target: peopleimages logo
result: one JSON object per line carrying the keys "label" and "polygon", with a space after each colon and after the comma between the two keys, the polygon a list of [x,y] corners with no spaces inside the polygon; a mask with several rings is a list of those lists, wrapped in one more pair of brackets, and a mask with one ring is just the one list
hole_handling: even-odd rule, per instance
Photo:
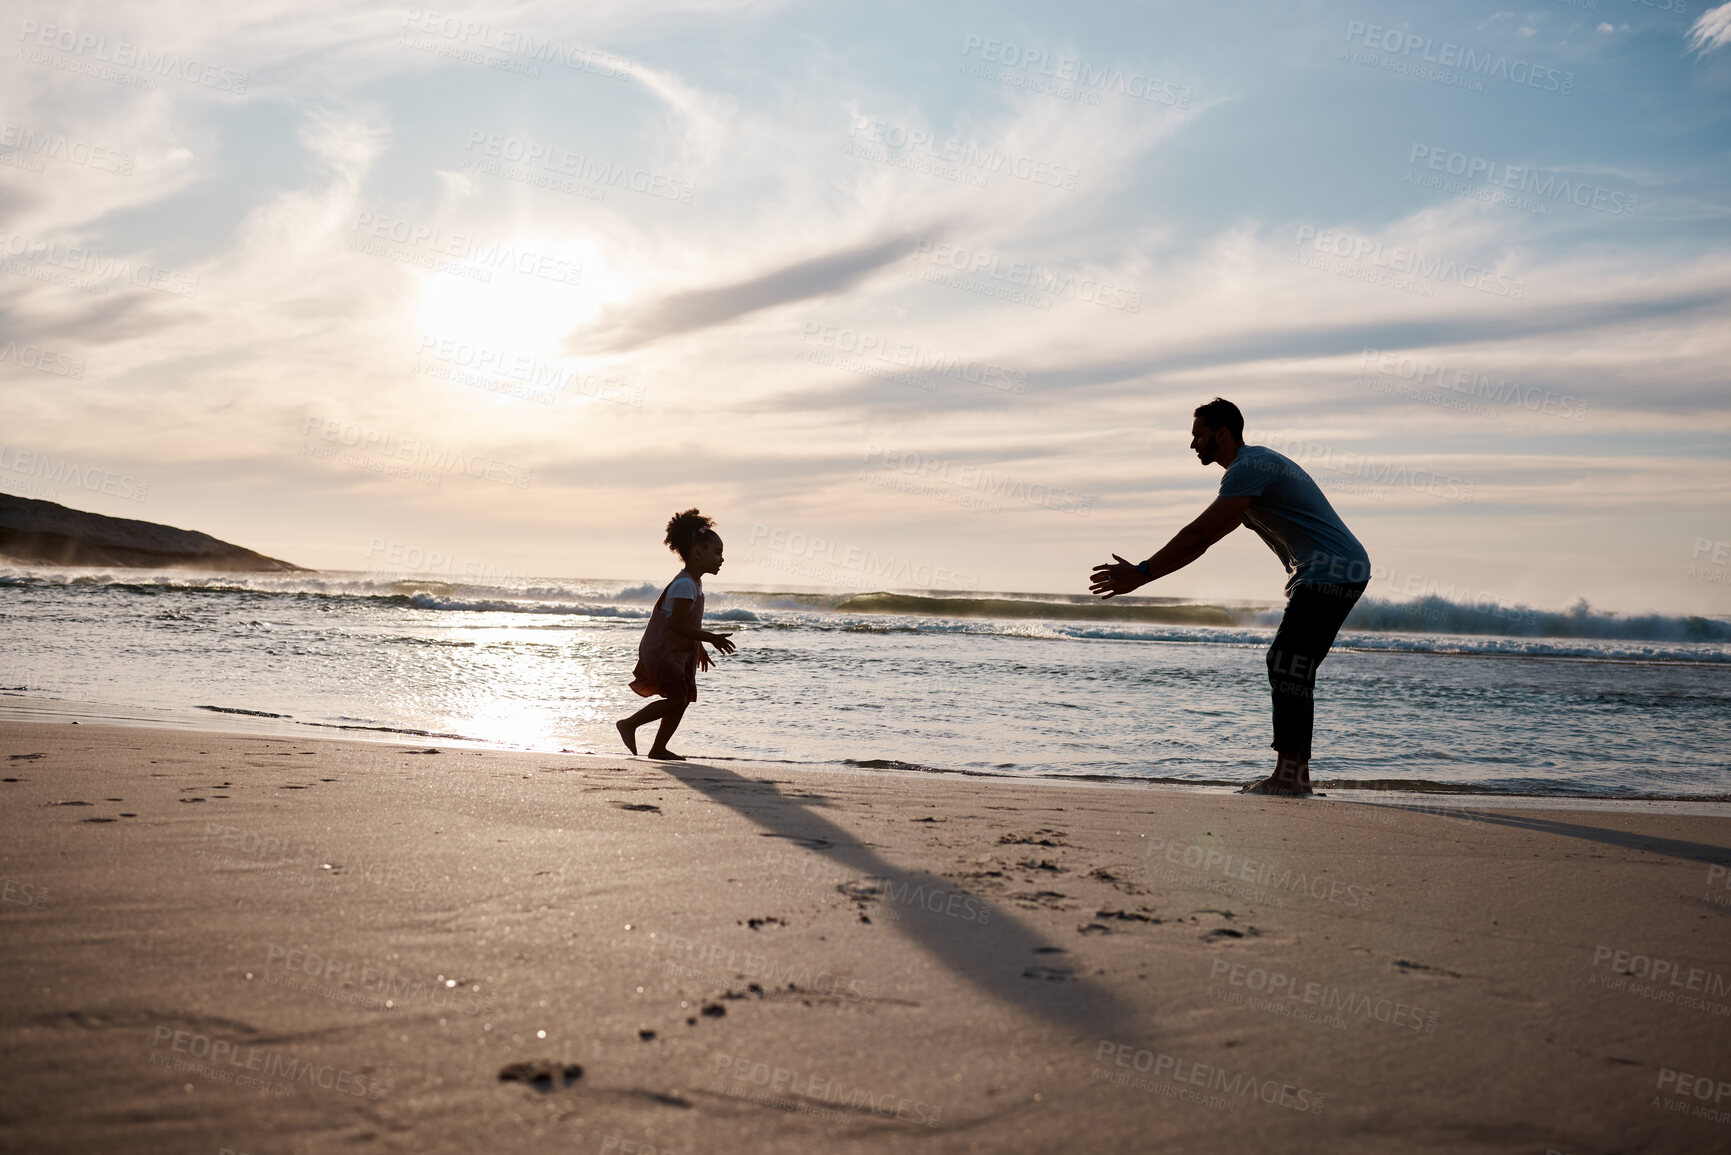
{"label": "peopleimages logo", "polygon": [[404,258],[377,245],[368,247],[367,241],[389,242],[408,247],[409,254],[419,253],[426,261],[412,261],[431,267],[436,258],[445,257],[493,269],[503,269],[565,285],[581,284],[583,269],[582,264],[507,243],[482,244],[477,238],[403,220],[363,212],[358,214],[349,248],[375,255]]}
{"label": "peopleimages logo", "polygon": [[[1465,183],[1477,182],[1476,187],[1499,191],[1511,190],[1541,199],[1537,207],[1542,212],[1548,208],[1543,201],[1565,201],[1576,206],[1632,219],[1638,215],[1639,197],[1579,180],[1574,181],[1559,172],[1525,166],[1517,166],[1436,146],[1413,142],[1409,155],[1409,168],[1418,168],[1462,178]],[[1407,183],[1415,182],[1414,172],[1408,171]],[[1419,173],[1417,183],[1425,184],[1424,173]]]}
{"label": "peopleimages logo", "polygon": [[131,155],[62,134],[42,132],[30,127],[8,122],[0,126],[0,144],[22,156],[53,159],[80,166],[129,176],[135,168],[135,158]]}
{"label": "peopleimages logo", "polygon": [[1341,230],[1325,229],[1319,231],[1315,226],[1303,225],[1298,228],[1295,243],[1301,247],[1309,240],[1317,253],[1357,262],[1367,262],[1372,268],[1437,282],[1451,282],[1466,288],[1517,300],[1524,298],[1525,279],[1510,276],[1487,266],[1460,264],[1452,258],[1429,256],[1422,252],[1402,246],[1385,247],[1384,243]]}
{"label": "peopleimages logo", "polygon": [[496,568],[489,562],[455,556],[451,553],[375,537],[370,539],[367,558],[376,565],[382,561],[389,569],[382,571],[406,574],[435,574],[479,581],[500,581],[524,576]]}
{"label": "peopleimages logo", "polygon": [[874,984],[819,968],[816,972],[807,963],[789,963],[767,956],[669,934],[651,933],[649,954],[675,973],[715,978],[717,985],[727,986],[734,976],[763,981],[771,987],[765,997],[780,998],[811,994],[864,1005],[874,1004],[878,998]]}
{"label": "peopleimages logo", "polygon": [[1322,1016],[1331,1016],[1344,1027],[1346,1016],[1397,1026],[1412,1032],[1436,1033],[1438,1010],[1386,998],[1368,996],[1316,981],[1306,981],[1289,974],[1218,958],[1212,961],[1209,977],[1210,984],[1222,979],[1227,985],[1263,997],[1251,1003],[1266,1001],[1268,1008],[1286,1014],[1295,1005],[1318,1008]]}
{"label": "peopleimages logo", "polygon": [[[296,1059],[272,1049],[232,1041],[159,1024],[153,1029],[152,1050],[166,1046],[171,1054],[152,1053],[152,1064],[190,1071],[218,1081],[256,1087],[263,1080],[281,1078],[287,1087],[301,1081],[309,1086],[362,1098],[380,1099],[386,1090],[382,1083],[368,1080],[360,1074],[325,1064],[316,1064]],[[172,1058],[172,1053],[186,1054],[195,1060],[209,1060],[190,1066]]]}
{"label": "peopleimages logo", "polygon": [[[985,925],[990,921],[992,910],[988,904],[962,891],[929,884],[933,880],[899,879],[874,875],[861,877],[798,853],[770,850],[765,853],[765,865],[782,878],[772,880],[768,889],[805,891],[808,886],[831,887],[864,909],[867,904],[888,898],[889,904],[873,910],[893,920],[902,917],[906,908],[920,908],[930,913]],[[788,879],[797,880],[790,888]]]}
{"label": "peopleimages logo", "polygon": [[[145,263],[134,265],[129,258],[100,255],[95,251],[36,236],[0,230],[0,254],[90,278],[88,285],[99,294],[106,294],[108,284],[126,282],[138,287],[196,299],[201,279]],[[17,270],[31,276],[27,268]]]}
{"label": "peopleimages logo", "polygon": [[490,994],[483,998],[479,985],[439,976],[434,982],[403,974],[390,964],[339,959],[302,948],[270,943],[265,964],[267,985],[307,993],[335,1002],[366,1006],[372,1009],[396,1009],[421,1000],[431,1009],[462,1013],[472,1016],[495,1011],[498,1001]]}
{"label": "peopleimages logo", "polygon": [[[1695,1116],[1721,1123],[1731,1122],[1731,1108],[1718,1109],[1731,1095],[1731,1081],[1710,1076],[1693,1074],[1663,1067],[1657,1077],[1656,1090],[1675,1093],[1684,1097],[1679,1103],[1686,1103],[1689,1097],[1700,1101],[1689,1112]],[[1701,1105],[1709,1100],[1715,1105],[1710,1108]],[[1670,1110],[1681,1110],[1676,1106],[1664,1104]]]}
{"label": "peopleimages logo", "polygon": [[[428,366],[420,369],[428,375],[493,392],[508,392],[514,396],[554,406],[567,387],[574,387],[573,394],[642,408],[646,394],[645,387],[565,366],[555,365],[526,353],[427,335],[422,337],[417,356],[438,360],[445,371],[430,372]],[[501,388],[490,378],[510,378],[521,387]]]}
{"label": "peopleimages logo", "polygon": [[538,167],[547,173],[573,178],[575,182],[601,187],[626,188],[646,196],[690,204],[696,187],[689,182],[643,168],[634,168],[555,146],[471,128],[467,134],[465,150],[533,170]]}
{"label": "peopleimages logo", "polygon": [[[863,547],[847,545],[821,537],[758,524],[754,526],[749,541],[759,555],[753,563],[776,569],[790,570],[798,576],[833,580],[837,569],[845,571],[855,579],[846,583],[858,587],[869,584],[928,589],[978,589],[978,575],[914,561]],[[778,558],[795,564],[777,564]]]}
{"label": "peopleimages logo", "polygon": [[[966,58],[976,56],[980,61],[1044,78],[1061,86],[1049,90],[1069,98],[1071,92],[1081,93],[1085,103],[1099,104],[1097,93],[1104,92],[1179,108],[1188,108],[1192,97],[1190,88],[1150,77],[1135,71],[1094,65],[1078,57],[1054,56],[1050,53],[976,35],[965,37],[961,55]],[[1009,74],[975,73],[986,78],[1009,82]],[[1017,85],[1039,91],[1049,89],[1023,84]]]}
{"label": "peopleimages logo", "polygon": [[807,322],[799,339],[820,349],[851,355],[864,363],[875,361],[910,371],[915,376],[906,382],[922,388],[936,388],[926,375],[946,376],[968,383],[1020,394],[1026,392],[1027,374],[989,362],[962,359],[953,354],[867,332]]}
{"label": "peopleimages logo", "polygon": [[[1357,477],[1372,485],[1400,487],[1464,503],[1472,503],[1476,484],[1468,479],[1424,469],[1413,469],[1402,463],[1379,459],[1355,452],[1341,452],[1331,445],[1260,431],[1247,431],[1246,438],[1294,459],[1335,472]],[[1284,466],[1273,462],[1272,469],[1285,470]]]}
{"label": "peopleimages logo", "polygon": [[877,459],[880,475],[901,474],[916,481],[941,483],[955,490],[973,492],[1000,511],[999,502],[1024,503],[1030,506],[1088,516],[1095,497],[1057,486],[1035,483],[975,466],[958,464],[950,459],[874,443],[868,445],[862,460],[868,465]]}
{"label": "peopleimages logo", "polygon": [[902,1120],[931,1127],[940,1125],[942,1108],[892,1090],[866,1087],[836,1078],[826,1078],[809,1071],[797,1071],[754,1059],[719,1054],[713,1057],[716,1090],[737,1096],[754,1086],[764,1089],[769,1102],[795,1110],[843,1119],[854,1118],[866,1111],[881,1118]]}
{"label": "peopleimages logo", "polygon": [[47,484],[83,489],[92,493],[99,492],[126,500],[145,501],[148,495],[148,481],[129,475],[120,475],[108,470],[79,465],[66,458],[25,451],[0,445],[0,474],[15,473],[44,480]]}
{"label": "peopleimages logo", "polygon": [[447,41],[453,46],[474,47],[521,59],[517,63],[545,63],[613,79],[627,80],[631,73],[631,62],[601,51],[565,44],[553,38],[518,29],[504,28],[451,14],[411,7],[406,10],[402,27],[410,32]]}
{"label": "peopleimages logo", "polygon": [[1406,64],[1421,63],[1458,72],[1477,79],[1498,79],[1514,84],[1567,95],[1573,94],[1574,73],[1555,69],[1522,59],[1511,60],[1505,55],[1480,52],[1472,48],[1448,41],[1438,43],[1430,38],[1352,19],[1348,24],[1345,37],[1348,44],[1360,43],[1365,48],[1388,54],[1394,62]]}
{"label": "peopleimages logo", "polygon": [[44,348],[30,343],[20,344],[13,339],[0,338],[0,363],[10,361],[18,367],[74,379],[83,379],[85,371],[85,362],[83,358]]}
{"label": "peopleimages logo", "polygon": [[[922,278],[996,296],[1049,309],[1051,303],[1042,296],[1068,297],[1084,303],[1134,313],[1140,312],[1143,293],[1068,272],[1024,262],[1008,262],[996,254],[923,239],[918,241],[910,259],[933,266]],[[910,269],[910,276],[922,276],[922,269]]]}
{"label": "peopleimages logo", "polygon": [[1603,962],[1612,974],[1650,980],[1656,986],[1661,984],[1670,991],[1721,998],[1731,997],[1731,974],[1706,970],[1677,960],[1650,956],[1598,944],[1594,951],[1592,965],[1595,972]]}
{"label": "peopleimages logo", "polygon": [[1472,400],[1521,408],[1576,421],[1585,421],[1591,403],[1574,395],[1526,386],[1504,379],[1496,380],[1485,374],[1405,354],[1385,351],[1366,346],[1362,351],[1361,369],[1375,367],[1378,375],[1413,382],[1416,387],[1450,391]]}
{"label": "peopleimages logo", "polygon": [[246,93],[249,78],[247,74],[190,59],[182,60],[179,54],[159,51],[128,41],[110,42],[107,36],[53,24],[43,24],[29,19],[21,21],[18,40],[83,59],[135,70],[153,76],[179,79],[185,82],[237,94]]}
{"label": "peopleimages logo", "polygon": [[0,882],[0,902],[23,906],[40,908],[46,905],[48,898],[48,888],[8,878]]}
{"label": "peopleimages logo", "polygon": [[887,151],[882,156],[866,154],[869,159],[886,160],[890,153],[900,152],[929,161],[959,166],[958,172],[974,172],[983,176],[1002,174],[1031,182],[1069,190],[1075,190],[1078,172],[1075,167],[979,144],[957,136],[940,142],[929,131],[909,128],[890,122],[856,116],[848,135]]}
{"label": "peopleimages logo", "polygon": [[1232,1096],[1249,1096],[1255,1100],[1304,1113],[1321,1114],[1324,1108],[1324,1097],[1321,1093],[1273,1079],[1263,1080],[1243,1072],[1230,1072],[1225,1068],[1101,1039],[1096,1048],[1092,1078],[1124,1083],[1128,1077],[1100,1071],[1102,1066],[1113,1066],[1145,1073],[1178,1084],[1193,1086],[1220,1093],[1229,1109],[1234,1109],[1243,1099],[1233,1102]]}
{"label": "peopleimages logo", "polygon": [[1370,889],[1277,865],[1271,861],[1252,859],[1230,853],[1222,846],[1171,841],[1157,836],[1149,840],[1146,855],[1157,870],[1159,861],[1206,876],[1218,871],[1223,879],[1244,882],[1265,891],[1290,893],[1368,910],[1376,898]]}
{"label": "peopleimages logo", "polygon": [[427,467],[435,479],[447,473],[457,473],[517,488],[527,488],[532,478],[533,470],[456,447],[403,436],[395,431],[384,431],[310,416],[305,419],[303,431],[304,441],[300,451],[304,455],[330,457],[332,452],[319,452],[314,439],[325,441],[333,452],[339,446]]}

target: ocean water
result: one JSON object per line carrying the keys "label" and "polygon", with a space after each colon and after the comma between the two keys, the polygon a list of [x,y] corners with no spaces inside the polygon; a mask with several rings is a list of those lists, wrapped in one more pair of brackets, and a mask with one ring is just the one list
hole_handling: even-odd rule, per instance
{"label": "ocean water", "polygon": [[[734,630],[739,651],[699,677],[699,696],[672,745],[690,757],[914,768],[999,775],[1091,776],[1216,785],[1241,783],[1264,774],[1272,762],[1265,652],[1279,609],[1090,602],[1086,597],[883,595],[856,598],[818,591],[728,591],[710,583],[706,626]],[[13,567],[0,570],[0,701],[63,699],[249,721],[310,734],[464,739],[507,747],[622,753],[612,722],[644,704],[626,688],[638,639],[660,585],[562,579],[467,582],[385,574],[231,575]],[[1332,790],[1388,789],[1611,797],[1731,798],[1731,623],[1708,619],[1621,619],[1579,608],[1561,615],[1432,601],[1397,605],[1365,600],[1321,669],[1314,775]]]}

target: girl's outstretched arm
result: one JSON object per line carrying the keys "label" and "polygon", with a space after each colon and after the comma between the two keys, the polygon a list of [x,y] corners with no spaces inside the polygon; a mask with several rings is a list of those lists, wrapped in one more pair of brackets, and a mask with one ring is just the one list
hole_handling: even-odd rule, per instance
{"label": "girl's outstretched arm", "polygon": [[676,598],[673,603],[670,626],[673,632],[679,636],[713,645],[723,654],[733,653],[737,647],[730,641],[731,633],[721,633],[705,631],[692,625],[689,620],[694,600],[685,598]]}

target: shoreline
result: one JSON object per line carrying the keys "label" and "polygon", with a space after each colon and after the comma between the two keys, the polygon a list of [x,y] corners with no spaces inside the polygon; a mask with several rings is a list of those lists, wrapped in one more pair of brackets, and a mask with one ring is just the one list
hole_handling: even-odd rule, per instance
{"label": "shoreline", "polygon": [[[12,690],[0,690],[0,725],[21,721],[167,728],[182,732],[401,745],[411,742],[469,750],[611,760],[636,759],[624,752],[518,747],[458,735],[378,726],[304,722],[285,716],[228,708],[151,708],[53,698]],[[1379,784],[1390,779],[1374,779],[1363,784],[1318,778],[1319,797],[1354,804],[1444,813],[1460,808],[1438,800],[1459,799],[1472,805],[1500,808],[1612,809],[1635,806],[1649,813],[1688,814],[1731,817],[1731,796],[1558,794],[1480,790],[1454,783],[1424,782],[1425,789],[1389,788]],[[819,762],[738,758],[711,754],[704,759],[733,769],[772,772],[779,770],[1031,783],[1068,787],[1132,788],[1186,794],[1237,795],[1235,783],[1089,773],[1069,775],[995,773],[983,770],[929,767],[879,760],[841,759]]]}
{"label": "shoreline", "polygon": [[13,1141],[31,1151],[607,1150],[797,1152],[1118,1150],[1420,1152],[1547,1150],[1701,1151],[1724,1143],[1726,1122],[1697,1092],[1731,1083],[1722,1041],[1730,1015],[1731,820],[1631,807],[1420,810],[1073,782],[615,758],[152,726],[1,720],[0,965],[18,978],[0,1004]]}

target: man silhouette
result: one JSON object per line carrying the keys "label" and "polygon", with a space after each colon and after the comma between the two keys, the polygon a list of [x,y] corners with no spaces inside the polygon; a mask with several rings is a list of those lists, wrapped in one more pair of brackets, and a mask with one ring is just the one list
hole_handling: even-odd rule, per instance
{"label": "man silhouette", "polygon": [[1300,796],[1312,793],[1309,775],[1317,666],[1326,656],[1344,620],[1366,587],[1370,573],[1369,556],[1307,473],[1285,456],[1268,448],[1243,443],[1243,415],[1232,402],[1217,397],[1194,411],[1191,446],[1204,466],[1217,463],[1226,469],[1217,499],[1146,562],[1131,563],[1114,553],[1114,562],[1094,567],[1090,590],[1111,599],[1185,567],[1241,523],[1255,529],[1288,570],[1286,609],[1266,659],[1272,694],[1275,767],[1273,774],[1242,789],[1247,793]]}

